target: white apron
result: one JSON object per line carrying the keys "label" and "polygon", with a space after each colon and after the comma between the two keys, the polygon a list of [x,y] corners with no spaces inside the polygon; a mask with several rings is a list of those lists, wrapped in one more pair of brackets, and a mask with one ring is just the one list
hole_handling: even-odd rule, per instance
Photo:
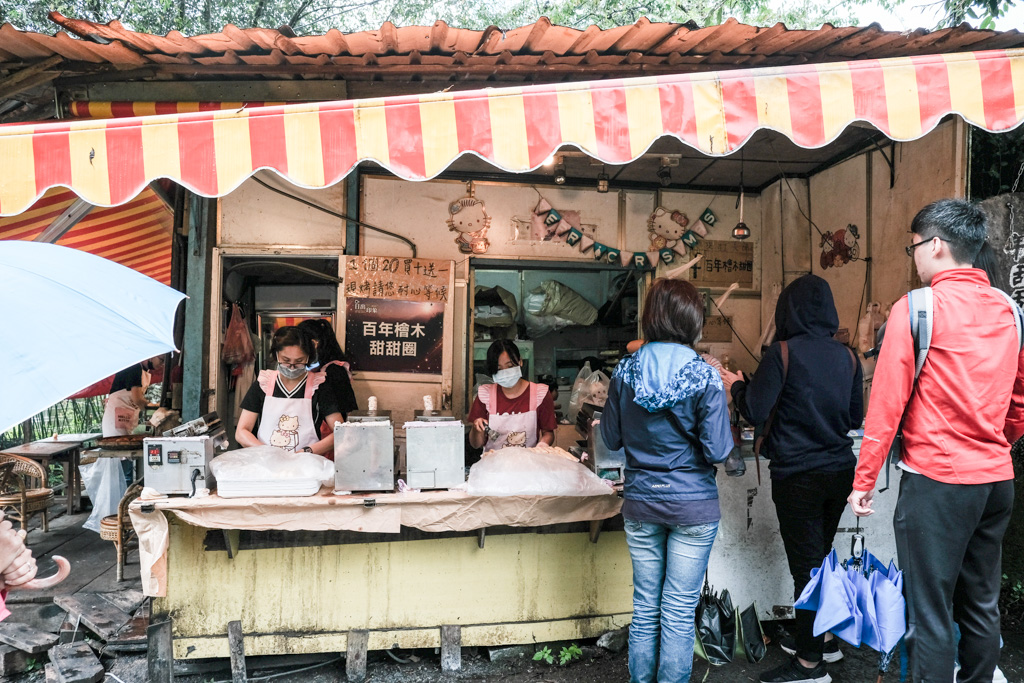
{"label": "white apron", "polygon": [[529,390],[529,412],[514,414],[510,413],[498,414],[498,394],[501,389],[497,384],[488,384],[480,386],[478,392],[479,399],[487,408],[489,415],[487,419],[489,428],[497,434],[488,438],[484,450],[489,451],[511,446],[534,448],[539,443],[539,432],[537,424],[537,409],[547,394],[549,387],[530,382]]}
{"label": "white apron", "polygon": [[303,393],[289,398],[278,398],[273,396],[278,380],[278,371],[265,370],[260,372],[258,382],[265,394],[257,437],[261,442],[290,451],[298,451],[305,447],[311,447],[321,439],[314,424],[312,398],[317,388],[325,379],[323,373],[307,373]]}
{"label": "white apron", "polygon": [[[121,389],[109,395],[105,402],[102,423],[102,433],[103,437],[130,435],[139,424],[139,418],[142,407],[135,404],[132,400],[130,389]],[[143,370],[142,375],[142,386],[144,392],[150,384],[150,372]]]}

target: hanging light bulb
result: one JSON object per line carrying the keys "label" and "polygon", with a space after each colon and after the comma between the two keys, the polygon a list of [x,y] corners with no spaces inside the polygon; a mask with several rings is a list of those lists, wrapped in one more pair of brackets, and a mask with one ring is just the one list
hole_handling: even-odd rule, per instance
{"label": "hanging light bulb", "polygon": [[738,199],[739,211],[739,221],[736,226],[732,229],[732,238],[739,240],[745,240],[751,236],[751,229],[743,222],[744,212],[744,195],[743,172],[743,153],[741,148],[741,165],[740,188]]}
{"label": "hanging light bulb", "polygon": [[605,167],[602,167],[602,171],[597,177],[597,192],[602,193],[607,193],[609,190],[609,177],[606,171]]}
{"label": "hanging light bulb", "polygon": [[659,169],[656,173],[661,187],[667,188],[672,184],[671,171],[669,164],[669,157],[661,157]]}
{"label": "hanging light bulb", "polygon": [[567,178],[563,156],[559,155],[555,159],[555,164],[553,178],[554,182],[559,185],[562,185],[566,183]]}

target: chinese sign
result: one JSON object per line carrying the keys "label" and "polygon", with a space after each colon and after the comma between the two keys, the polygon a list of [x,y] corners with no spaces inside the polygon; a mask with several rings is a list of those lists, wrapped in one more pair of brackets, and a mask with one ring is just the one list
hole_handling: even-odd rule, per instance
{"label": "chinese sign", "polygon": [[361,371],[376,371],[438,374],[442,373],[442,349],[444,310],[444,303],[349,297],[346,301],[346,351],[353,366]]}
{"label": "chinese sign", "polygon": [[437,302],[443,305],[448,302],[450,294],[449,289],[451,262],[426,259],[361,256],[350,256],[345,258],[344,290],[346,298],[351,297],[408,301]]}
{"label": "chinese sign", "polygon": [[729,343],[733,341],[733,336],[732,329],[730,325],[731,321],[724,316],[718,315],[712,315],[705,318],[702,337],[701,341],[707,343]]}
{"label": "chinese sign", "polygon": [[697,286],[727,286],[734,282],[745,288],[753,287],[753,244],[748,242],[717,240],[706,240],[694,251],[703,255],[703,259],[691,268],[691,281]]}

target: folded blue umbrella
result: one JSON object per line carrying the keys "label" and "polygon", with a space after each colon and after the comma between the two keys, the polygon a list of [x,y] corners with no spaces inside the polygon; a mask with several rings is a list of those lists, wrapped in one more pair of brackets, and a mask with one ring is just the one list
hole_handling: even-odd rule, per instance
{"label": "folded blue umbrella", "polygon": [[891,561],[888,567],[867,551],[858,558],[852,558],[841,565],[833,549],[818,568],[811,571],[811,579],[794,605],[797,609],[816,610],[813,632],[816,636],[829,631],[857,648],[862,643],[884,654],[892,651],[906,632],[905,603],[902,593],[902,574]]}
{"label": "folded blue umbrella", "polygon": [[813,631],[816,636],[828,631],[854,645],[859,647],[863,618],[863,614],[857,606],[855,590],[847,577],[847,572],[839,564],[834,549],[824,560],[821,567],[811,572],[811,579],[795,603],[795,608],[816,611]]}

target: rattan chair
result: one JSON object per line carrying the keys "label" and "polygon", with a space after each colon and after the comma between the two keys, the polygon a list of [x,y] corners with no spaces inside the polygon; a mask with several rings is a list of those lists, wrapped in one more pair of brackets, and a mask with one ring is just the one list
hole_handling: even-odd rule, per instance
{"label": "rattan chair", "polygon": [[100,535],[102,539],[113,542],[117,553],[116,578],[117,583],[123,581],[124,568],[130,547],[137,547],[137,538],[128,513],[128,508],[131,502],[138,498],[143,488],[140,483],[136,483],[129,487],[118,505],[118,514],[102,518],[100,525]]}
{"label": "rattan chair", "polygon": [[[21,529],[26,529],[31,516],[37,514],[42,514],[42,530],[48,533],[48,509],[54,499],[53,489],[47,488],[46,471],[42,465],[28,458],[9,454],[0,453],[0,509],[7,519],[18,522]],[[40,484],[37,488],[35,480]]]}

